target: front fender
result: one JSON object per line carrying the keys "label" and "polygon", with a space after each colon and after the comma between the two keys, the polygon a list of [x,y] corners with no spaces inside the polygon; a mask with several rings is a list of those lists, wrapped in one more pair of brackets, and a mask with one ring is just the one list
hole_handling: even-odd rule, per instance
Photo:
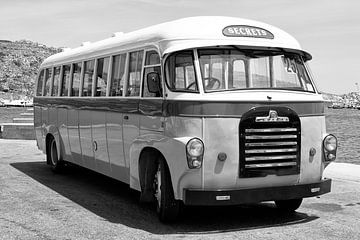
{"label": "front fender", "polygon": [[140,191],[139,168],[138,168],[141,151],[146,147],[157,149],[164,157],[168,165],[171,177],[174,193],[176,199],[182,199],[182,180],[184,176],[188,174],[198,176],[191,178],[190,184],[193,184],[197,186],[201,185],[201,170],[197,169],[189,169],[187,165],[186,154],[186,144],[192,137],[170,138],[160,134],[147,134],[139,137],[134,140],[130,148],[130,187],[136,189]]}

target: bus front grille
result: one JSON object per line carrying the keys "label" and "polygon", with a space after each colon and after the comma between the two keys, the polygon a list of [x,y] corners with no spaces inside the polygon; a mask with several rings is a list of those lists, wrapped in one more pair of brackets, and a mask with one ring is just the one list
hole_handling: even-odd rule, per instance
{"label": "bus front grille", "polygon": [[240,123],[239,129],[240,135],[240,177],[246,178],[253,177],[262,177],[268,175],[287,175],[298,174],[300,170],[300,150],[301,144],[300,121],[297,115],[291,109],[285,108],[271,108],[271,111],[275,111],[283,117],[288,117],[289,121],[283,121],[279,122],[273,121],[263,122],[257,122],[254,120],[258,117],[264,118],[268,115],[270,110],[264,107],[259,107],[249,113],[244,115]]}

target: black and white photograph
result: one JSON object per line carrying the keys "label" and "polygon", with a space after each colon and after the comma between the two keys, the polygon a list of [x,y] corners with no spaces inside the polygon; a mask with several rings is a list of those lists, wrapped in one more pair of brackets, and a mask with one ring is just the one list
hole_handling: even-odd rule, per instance
{"label": "black and white photograph", "polygon": [[0,240],[19,240],[202,239],[351,240],[360,238],[360,77],[357,72],[360,67],[360,3],[354,0],[285,1],[280,0],[0,0]]}

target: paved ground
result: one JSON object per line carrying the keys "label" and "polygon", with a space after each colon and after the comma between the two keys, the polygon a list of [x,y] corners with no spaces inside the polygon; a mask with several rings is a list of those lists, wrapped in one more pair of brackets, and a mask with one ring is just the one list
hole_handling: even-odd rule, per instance
{"label": "paved ground", "polygon": [[227,208],[187,208],[177,223],[170,225],[163,225],[157,219],[154,209],[150,206],[146,206],[138,204],[138,194],[130,189],[125,185],[84,169],[72,167],[63,175],[53,174],[45,163],[45,156],[36,148],[35,141],[17,140],[0,140],[0,239],[147,239],[281,239],[360,239],[360,165],[338,164],[333,164],[326,171],[326,175],[333,178],[333,189],[331,193],[317,198],[306,199],[303,204],[295,214],[287,215],[279,213],[271,203]]}

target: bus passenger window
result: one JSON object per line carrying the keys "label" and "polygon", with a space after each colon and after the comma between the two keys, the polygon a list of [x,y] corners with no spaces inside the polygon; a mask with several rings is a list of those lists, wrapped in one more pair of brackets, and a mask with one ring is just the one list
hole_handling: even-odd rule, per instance
{"label": "bus passenger window", "polygon": [[166,83],[170,90],[177,91],[198,92],[198,88],[196,78],[192,51],[182,51],[184,52],[179,52],[172,55],[166,60],[165,68],[166,70]]}
{"label": "bus passenger window", "polygon": [[155,65],[160,64],[160,59],[159,54],[155,51],[153,50],[148,52],[147,51],[146,56],[145,65]]}
{"label": "bus passenger window", "polygon": [[122,96],[123,92],[124,83],[125,77],[125,68],[126,58],[126,54],[123,54],[114,56],[113,55],[112,66],[111,85],[110,92],[109,96]]}
{"label": "bus passenger window", "polygon": [[52,95],[50,93],[51,82],[52,74],[52,68],[48,68],[47,70],[46,68],[45,75],[45,82],[44,95],[42,96],[48,96]]}
{"label": "bus passenger window", "polygon": [[140,94],[140,87],[141,71],[142,67],[143,51],[136,51],[138,52],[134,52],[130,53],[129,72],[129,73],[126,96],[139,96]]}
{"label": "bus passenger window", "polygon": [[161,84],[160,85],[160,92],[156,93],[153,93],[149,92],[147,82],[147,75],[152,72],[156,72],[159,76],[159,79],[161,79],[161,74],[160,59],[159,55],[155,50],[151,50],[146,52],[145,64],[144,68],[143,83],[143,89],[142,93],[143,97],[161,97],[162,93]]}
{"label": "bus passenger window", "polygon": [[39,75],[37,83],[36,96],[42,96],[42,90],[44,78],[44,71],[46,70],[41,70],[40,74]]}
{"label": "bus passenger window", "polygon": [[107,80],[108,76],[109,60],[111,58],[107,57],[105,58],[98,59],[97,66],[96,83],[96,89],[95,96],[106,96]]}
{"label": "bus passenger window", "polygon": [[71,91],[70,95],[73,96],[79,96],[80,81],[81,75],[81,70],[82,64],[80,63],[76,63],[74,64],[73,65],[73,71],[72,84]]}
{"label": "bus passenger window", "polygon": [[55,67],[54,74],[53,84],[51,96],[58,96],[59,88],[60,72],[60,67]]}
{"label": "bus passenger window", "polygon": [[84,74],[83,81],[83,85],[82,96],[92,96],[92,82],[94,70],[94,60],[90,60],[85,62]]}
{"label": "bus passenger window", "polygon": [[68,96],[68,90],[70,82],[70,65],[64,65],[63,68],[62,83],[61,92],[61,96]]}

